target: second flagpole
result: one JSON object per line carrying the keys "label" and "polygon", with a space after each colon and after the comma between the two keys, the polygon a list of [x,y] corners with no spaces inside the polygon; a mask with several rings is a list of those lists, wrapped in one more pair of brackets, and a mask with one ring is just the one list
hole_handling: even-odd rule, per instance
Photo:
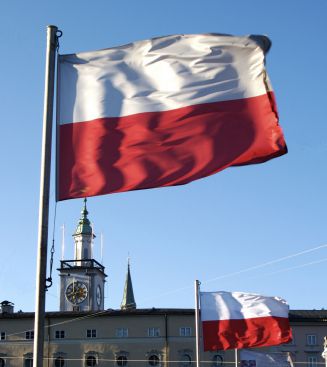
{"label": "second flagpole", "polygon": [[195,288],[195,324],[196,344],[196,367],[200,367],[200,342],[199,329],[200,331],[199,324],[199,292],[200,282],[199,280],[195,280],[194,286]]}
{"label": "second flagpole", "polygon": [[238,350],[236,349],[234,349],[235,355],[235,367],[238,367]]}

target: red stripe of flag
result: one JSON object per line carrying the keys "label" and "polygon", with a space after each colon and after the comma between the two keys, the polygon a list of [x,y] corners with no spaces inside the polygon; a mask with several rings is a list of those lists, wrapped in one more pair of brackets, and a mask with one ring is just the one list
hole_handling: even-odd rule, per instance
{"label": "red stripe of flag", "polygon": [[203,321],[202,323],[204,339],[204,351],[216,350],[239,349],[251,347],[261,347],[273,345],[277,345],[290,342],[292,339],[292,333],[290,327],[288,318],[278,317],[257,317],[257,318]]}
{"label": "red stripe of flag", "polygon": [[287,150],[281,129],[279,125],[272,92],[257,97],[197,105],[161,112],[149,112],[116,118],[102,118],[91,121],[60,125],[59,130],[60,149],[58,159],[58,200],[142,189],[183,184],[210,175],[230,166],[257,163],[285,154]]}

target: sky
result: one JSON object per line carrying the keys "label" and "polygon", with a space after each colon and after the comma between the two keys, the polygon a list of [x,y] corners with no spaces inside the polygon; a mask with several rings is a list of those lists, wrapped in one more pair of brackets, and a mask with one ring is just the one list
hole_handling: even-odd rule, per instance
{"label": "sky", "polygon": [[[1,139],[0,152],[2,173],[0,206],[1,240],[0,299],[14,302],[15,310],[34,311],[43,102],[46,35],[46,25],[55,24],[62,32],[59,53],[71,53],[100,49],[169,34],[224,33],[236,35],[265,34],[272,40],[272,47],[267,57],[267,67],[276,95],[281,123],[289,151],[287,155],[259,165],[231,168],[217,174],[184,186],[137,191],[90,198],[88,202],[89,216],[97,236],[94,245],[94,258],[101,261],[100,238],[103,237],[103,260],[108,278],[105,291],[105,308],[119,308],[123,293],[128,257],[130,257],[132,279],[137,306],[141,308],[153,307],[194,308],[194,279],[200,279],[202,291],[241,291],[284,297],[292,309],[320,309],[326,307],[327,231],[326,227],[327,187],[327,127],[325,115],[326,95],[326,1],[282,0],[212,0],[120,1],[102,0],[86,1],[13,0],[0,2],[0,25],[1,43],[0,72]],[[59,279],[57,271],[62,254],[62,226],[65,226],[65,259],[73,259],[73,240],[71,236],[76,228],[83,202],[77,199],[57,203],[56,221],[54,226],[55,188],[52,173],[50,203],[49,250],[54,233],[55,254],[53,275],[54,283],[47,293],[46,310],[59,310]]]}

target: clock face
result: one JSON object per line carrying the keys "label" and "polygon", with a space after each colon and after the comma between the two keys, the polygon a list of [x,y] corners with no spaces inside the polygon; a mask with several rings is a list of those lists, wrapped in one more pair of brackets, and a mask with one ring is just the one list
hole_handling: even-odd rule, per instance
{"label": "clock face", "polygon": [[102,305],[101,304],[102,295],[101,293],[101,289],[100,285],[98,285],[96,291],[96,301],[98,306]]}
{"label": "clock face", "polygon": [[66,297],[69,302],[76,305],[76,304],[80,304],[82,302],[86,299],[88,294],[88,290],[86,284],[82,282],[78,281],[74,281],[67,286],[66,291]]}

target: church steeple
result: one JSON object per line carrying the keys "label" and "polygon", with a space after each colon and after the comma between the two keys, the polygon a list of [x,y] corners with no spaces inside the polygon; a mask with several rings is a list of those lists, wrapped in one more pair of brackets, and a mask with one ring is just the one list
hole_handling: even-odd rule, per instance
{"label": "church steeple", "polygon": [[[83,207],[81,212],[81,216],[74,234],[73,234],[75,245],[75,260],[79,260],[78,261],[86,259],[93,259],[92,246],[93,240],[95,237],[91,224],[90,220],[88,218],[88,213],[86,205],[87,201],[85,197]],[[76,263],[77,265],[81,265],[81,263]]]}
{"label": "church steeple", "polygon": [[87,216],[88,214],[87,208],[86,206],[87,200],[88,199],[84,198],[84,204],[83,208],[81,212],[81,217],[78,223],[74,236],[84,234],[89,235],[93,235],[92,230],[91,224]]}
{"label": "church steeple", "polygon": [[136,305],[134,297],[133,289],[130,271],[130,263],[128,258],[128,265],[126,278],[124,290],[123,299],[121,304],[121,308],[122,310],[131,309],[136,309]]}
{"label": "church steeple", "polygon": [[88,200],[84,199],[84,203],[76,229],[73,235],[75,252],[74,259],[70,260],[61,260],[61,265],[59,269],[61,289],[60,294],[60,311],[100,311],[104,310],[104,289],[106,275],[104,266],[93,258],[93,241],[95,237],[91,223],[88,217],[88,212],[86,204]]}

